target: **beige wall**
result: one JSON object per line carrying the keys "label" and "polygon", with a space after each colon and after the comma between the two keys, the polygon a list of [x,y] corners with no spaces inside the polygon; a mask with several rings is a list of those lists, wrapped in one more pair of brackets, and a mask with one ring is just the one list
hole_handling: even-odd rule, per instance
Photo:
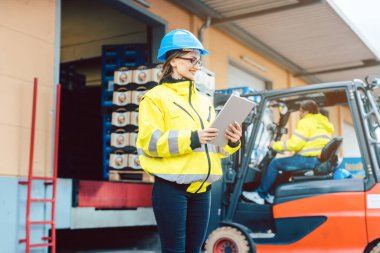
{"label": "beige wall", "polygon": [[37,117],[35,144],[34,166],[37,175],[42,175],[51,171],[51,147],[52,117],[51,113],[52,105],[54,66],[54,54],[55,12],[55,2],[51,0],[25,1],[17,0],[1,0],[0,5],[0,114],[0,175],[27,175],[29,155],[32,98],[33,90],[33,78],[38,76],[39,82]]}
{"label": "beige wall", "polygon": [[[0,118],[0,175],[27,175],[28,163],[33,77],[39,77],[38,112],[34,164],[38,175],[49,174],[51,170],[52,117],[53,85],[54,72],[55,22],[56,1],[50,0],[26,1],[16,0],[1,0],[0,5],[0,56]],[[228,61],[233,60],[273,81],[273,88],[285,88],[304,84],[301,80],[293,78],[287,71],[246,46],[242,45],[233,38],[214,27],[210,27],[205,30],[204,46],[210,51],[210,55],[204,58],[206,67],[216,73],[216,89],[227,88]],[[169,30],[177,28],[188,29],[197,35],[203,21],[196,16],[166,0],[150,0],[151,8],[145,9],[167,21]],[[242,61],[241,56],[249,57],[267,69],[265,72]],[[75,57],[75,47],[67,47],[64,58]],[[67,45],[76,43],[68,40]]]}

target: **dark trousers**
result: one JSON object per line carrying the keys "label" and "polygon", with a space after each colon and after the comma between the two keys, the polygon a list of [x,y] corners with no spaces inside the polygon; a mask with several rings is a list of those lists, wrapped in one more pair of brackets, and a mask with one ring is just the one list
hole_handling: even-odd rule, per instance
{"label": "dark trousers", "polygon": [[264,199],[267,195],[269,190],[277,179],[280,170],[287,171],[291,171],[310,170],[315,168],[320,162],[317,157],[310,157],[298,155],[293,156],[273,159],[270,163],[263,177],[260,185],[257,191],[259,195]]}
{"label": "dark trousers", "polygon": [[186,192],[186,188],[190,185],[182,185],[167,181],[156,177],[152,195],[153,209],[157,223],[160,237],[162,253],[199,253],[205,238],[210,214],[211,192],[209,191],[198,194],[194,194]]}

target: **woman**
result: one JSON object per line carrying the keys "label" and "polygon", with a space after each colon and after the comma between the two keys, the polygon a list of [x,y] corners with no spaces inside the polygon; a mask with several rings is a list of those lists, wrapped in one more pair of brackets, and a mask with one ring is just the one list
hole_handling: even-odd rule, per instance
{"label": "woman", "polygon": [[211,183],[219,179],[222,173],[220,158],[225,157],[240,149],[241,127],[235,121],[224,134],[230,143],[224,147],[219,147],[209,144],[218,134],[218,129],[209,127],[215,116],[214,108],[208,98],[198,93],[194,84],[194,76],[201,66],[200,56],[208,53],[197,38],[187,30],[173,30],[163,37],[158,54],[158,59],[165,62],[163,66],[163,74],[159,85],[147,92],[141,99],[139,109],[139,130],[137,142],[137,147],[142,168],[155,176],[152,198],[153,208],[157,223],[161,242],[162,252],[176,252],[199,253],[205,237],[210,213],[211,190]]}

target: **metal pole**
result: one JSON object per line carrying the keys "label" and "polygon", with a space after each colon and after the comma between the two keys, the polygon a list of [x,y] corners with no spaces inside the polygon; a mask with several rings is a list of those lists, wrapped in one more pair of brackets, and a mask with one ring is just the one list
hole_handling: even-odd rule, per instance
{"label": "metal pole", "polygon": [[53,193],[52,200],[53,198],[52,207],[52,220],[51,235],[52,249],[51,253],[55,253],[56,251],[56,232],[55,217],[56,199],[57,177],[58,162],[59,140],[59,134],[60,112],[60,106],[61,90],[61,86],[59,83],[57,86],[56,97],[55,118],[55,131],[54,152],[54,162],[53,183]]}

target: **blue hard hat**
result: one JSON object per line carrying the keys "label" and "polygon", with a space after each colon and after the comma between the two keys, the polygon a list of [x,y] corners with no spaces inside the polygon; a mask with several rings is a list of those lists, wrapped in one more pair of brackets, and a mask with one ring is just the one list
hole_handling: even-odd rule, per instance
{"label": "blue hard hat", "polygon": [[187,49],[199,50],[201,56],[209,53],[205,50],[201,42],[190,32],[186,30],[180,29],[176,29],[168,33],[162,38],[157,58],[160,61],[166,61],[166,53],[172,50]]}
{"label": "blue hard hat", "polygon": [[352,178],[352,177],[351,173],[347,170],[343,168],[340,168],[336,170],[335,171],[333,175],[333,178],[337,180],[341,179]]}

